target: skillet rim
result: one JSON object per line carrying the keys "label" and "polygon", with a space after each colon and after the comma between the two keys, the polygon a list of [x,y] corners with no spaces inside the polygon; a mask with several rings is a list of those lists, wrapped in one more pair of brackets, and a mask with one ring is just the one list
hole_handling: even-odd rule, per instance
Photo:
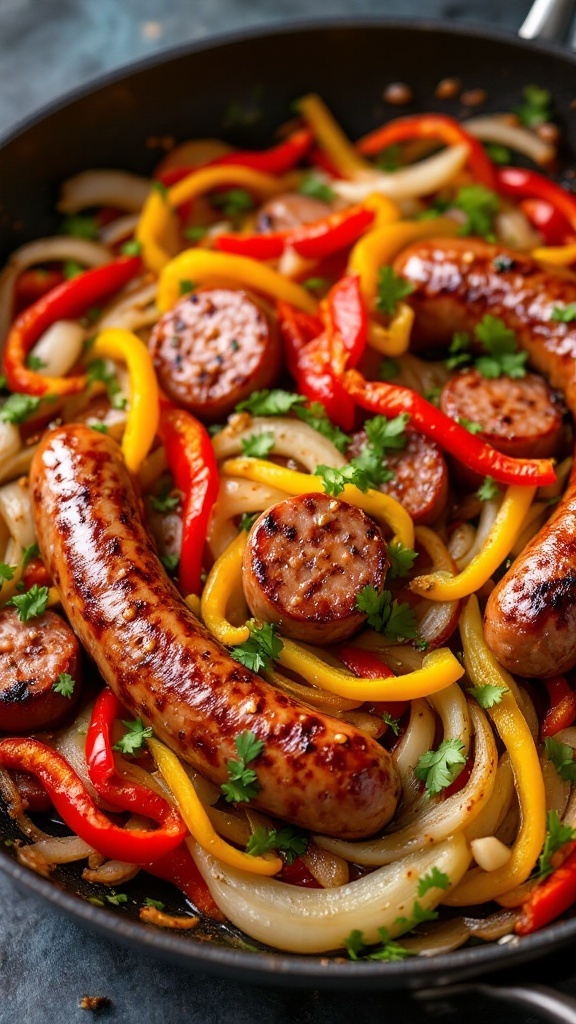
{"label": "skillet rim", "polygon": [[[542,931],[510,943],[464,948],[430,958],[421,957],[393,963],[357,962],[272,951],[251,952],[190,939],[137,922],[123,919],[106,908],[95,907],[53,880],[45,879],[18,864],[7,852],[0,851],[0,869],[21,889],[47,900],[56,908],[105,937],[193,969],[261,984],[344,990],[362,987],[371,990],[414,989],[434,986],[516,966],[560,948],[576,938],[576,918],[556,923]],[[307,20],[292,19],[215,34],[203,39],[166,47],[153,54],[106,71],[56,97],[12,124],[5,133],[0,133],[0,153],[29,130],[72,105],[143,73],[184,58],[266,38],[365,29],[400,31],[416,35],[426,32],[445,35],[464,42],[496,43],[510,47],[511,52],[539,53],[576,66],[576,55],[558,44],[520,39],[502,30],[491,30],[479,25],[455,27],[439,19],[389,19],[362,14],[353,20],[337,15]]]}

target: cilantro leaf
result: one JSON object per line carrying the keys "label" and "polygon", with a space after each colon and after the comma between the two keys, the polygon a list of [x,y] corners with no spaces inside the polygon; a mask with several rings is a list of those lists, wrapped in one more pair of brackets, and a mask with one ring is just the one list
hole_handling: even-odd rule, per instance
{"label": "cilantro leaf", "polygon": [[336,468],[322,465],[315,467],[314,475],[319,477],[323,480],[324,488],[324,493],[335,496],[339,495],[349,483],[365,493],[369,488],[369,483],[365,471],[357,466],[351,463],[340,468]]}
{"label": "cilantro leaf", "polygon": [[566,304],[565,306],[554,306],[551,316],[551,319],[558,322],[569,323],[576,320],[576,302]]}
{"label": "cilantro leaf", "polygon": [[94,422],[90,424],[90,428],[96,432],[104,434],[109,434],[109,428],[106,423],[100,422]]}
{"label": "cilantro leaf", "polygon": [[547,813],[547,831],[543,849],[538,862],[538,878],[545,878],[554,871],[553,856],[565,845],[576,840],[576,830],[561,823],[558,811],[552,810]]}
{"label": "cilantro leaf", "polygon": [[388,554],[390,562],[390,567],[388,571],[388,579],[394,579],[407,576],[412,567],[417,557],[417,552],[410,548],[406,547],[400,542],[391,541],[388,545]]}
{"label": "cilantro leaf", "polygon": [[145,726],[140,717],[132,721],[126,721],[122,720],[122,724],[125,726],[127,731],[121,739],[112,748],[124,754],[133,754],[141,749],[145,740],[153,736],[153,730],[151,726]]}
{"label": "cilantro leaf", "polygon": [[163,555],[159,558],[165,568],[169,574],[173,574],[178,567],[180,560],[180,555],[176,553],[171,553]]}
{"label": "cilantro leaf", "polygon": [[87,379],[89,384],[100,382],[105,385],[110,402],[114,409],[121,410],[125,408],[127,404],[127,400],[120,387],[114,371],[110,366],[107,360],[99,358],[89,363],[87,370]]}
{"label": "cilantro leaf", "polygon": [[84,272],[86,268],[79,261],[72,259],[64,261],[63,268],[63,275],[66,280],[70,280],[78,276]]}
{"label": "cilantro leaf", "polygon": [[38,584],[33,584],[31,588],[23,594],[12,597],[6,604],[16,607],[20,621],[25,622],[40,615],[46,610],[49,594],[48,586],[39,587]]}
{"label": "cilantro leaf", "polygon": [[491,500],[499,496],[502,492],[492,477],[488,475],[484,479],[476,493],[478,498],[482,501],[486,501]]}
{"label": "cilantro leaf", "polygon": [[273,449],[275,441],[274,435],[271,431],[266,431],[261,433],[252,435],[241,440],[242,452],[244,456],[259,458],[265,458],[268,453]]}
{"label": "cilantro leaf", "polygon": [[239,403],[236,407],[236,412],[247,411],[256,416],[285,415],[297,406],[305,405],[306,400],[304,396],[277,389],[265,390],[256,391],[247,399]]}
{"label": "cilantro leaf", "polygon": [[474,435],[481,433],[483,429],[482,425],[465,417],[459,417],[457,423],[469,432]]}
{"label": "cilantro leaf", "polygon": [[211,203],[221,209],[225,216],[232,217],[245,213],[254,209],[254,202],[250,194],[246,189],[240,188],[234,188],[218,193],[211,196]]}
{"label": "cilantro leaf", "polygon": [[553,764],[557,772],[561,779],[571,781],[576,780],[576,760],[574,760],[574,750],[568,745],[549,736],[545,738],[545,749],[547,757]]}
{"label": "cilantro leaf", "polygon": [[381,944],[365,945],[363,932],[355,929],[344,940],[344,945],[347,950],[349,958],[353,960],[367,959],[369,960],[393,962],[400,961],[415,954],[394,940],[389,940],[387,930],[379,927],[378,931],[381,938]]}
{"label": "cilantro leaf", "polygon": [[294,409],[297,417],[332,442],[341,453],[345,452],[350,443],[351,438],[338,427],[332,424],[327,415],[323,405],[319,402],[315,401],[308,406],[295,406]]}
{"label": "cilantro leaf", "polygon": [[459,189],[453,204],[455,208],[463,212],[467,219],[458,232],[461,236],[477,235],[491,242],[496,240],[493,228],[494,218],[500,207],[500,199],[496,192],[480,184],[473,184]]}
{"label": "cilantro leaf", "polygon": [[395,379],[400,374],[400,364],[395,358],[387,357],[381,361],[379,369],[379,379],[385,381]]}
{"label": "cilantro leaf", "polygon": [[395,736],[398,737],[400,732],[399,723],[400,719],[392,717],[392,716],[389,712],[385,712],[381,715],[384,722],[392,731]]}
{"label": "cilantro leaf", "polygon": [[22,569],[25,569],[29,562],[34,558],[39,557],[40,553],[39,547],[37,543],[32,543],[23,550],[21,559],[21,563]]}
{"label": "cilantro leaf", "polygon": [[265,744],[250,731],[246,731],[235,737],[235,744],[239,759],[231,759],[227,761],[227,768],[229,776],[229,781],[221,785],[221,790],[227,802],[246,802],[255,797],[260,788],[255,770],[245,766],[257,758],[262,752]]}
{"label": "cilantro leaf", "polygon": [[179,282],[179,295],[184,296],[193,292],[196,287],[196,283],[189,279],[181,279]]}
{"label": "cilantro leaf", "polygon": [[249,622],[250,637],[240,645],[235,646],[230,649],[231,656],[253,672],[257,672],[268,667],[271,661],[277,658],[282,650],[283,644],[281,640],[276,634],[276,628],[274,624],[266,623],[260,626]]}
{"label": "cilantro leaf", "polygon": [[184,236],[189,240],[195,242],[199,242],[205,237],[208,231],[208,227],[200,225],[188,226],[184,231]]}
{"label": "cilantro leaf", "polygon": [[124,904],[128,902],[128,896],[123,893],[118,893],[112,892],[105,895],[105,899],[112,905],[117,906]]}
{"label": "cilantro leaf", "polygon": [[74,215],[64,219],[61,226],[61,232],[66,235],[87,240],[98,240],[99,235],[97,222],[95,217],[88,215]]}
{"label": "cilantro leaf", "polygon": [[6,563],[0,563],[0,579],[4,580],[9,581],[13,579],[16,567],[10,565]]}
{"label": "cilantro leaf", "polygon": [[414,773],[417,778],[424,782],[428,796],[436,795],[451,784],[459,773],[459,767],[465,764],[464,745],[460,739],[452,738],[441,742],[437,750],[430,750],[419,757]]}
{"label": "cilantro leaf", "polygon": [[19,424],[25,422],[31,414],[37,410],[40,404],[40,398],[35,396],[15,392],[10,395],[0,408],[0,420],[14,424]]}
{"label": "cilantro leaf", "polygon": [[66,672],[62,672],[52,687],[54,691],[71,700],[75,687],[75,681],[73,677]]}
{"label": "cilantro leaf", "polygon": [[302,286],[307,290],[313,292],[326,292],[332,283],[330,279],[317,276],[318,277],[311,277],[306,279],[301,282]]}
{"label": "cilantro leaf", "polygon": [[485,376],[489,378],[496,378],[502,375],[506,375],[516,379],[526,376],[525,364],[528,356],[526,352],[517,352],[517,339],[514,331],[506,327],[505,322],[487,313],[475,329],[475,335],[490,355],[478,357],[475,361],[476,368]]}
{"label": "cilantro leaf", "polygon": [[525,87],[522,92],[523,100],[523,104],[519,107],[515,108],[514,112],[525,127],[533,128],[552,119],[552,96],[549,90],[541,88],[533,84]]}
{"label": "cilantro leaf", "polygon": [[512,152],[508,147],[499,143],[489,142],[484,142],[483,146],[487,154],[494,163],[501,166],[508,165],[512,162]]}
{"label": "cilantro leaf", "polygon": [[504,695],[509,689],[505,686],[498,686],[490,683],[469,688],[467,692],[472,695],[480,706],[484,709],[488,709],[501,702]]}
{"label": "cilantro leaf", "polygon": [[254,513],[243,513],[241,517],[239,525],[239,529],[246,532],[249,532],[260,514],[258,511]]}
{"label": "cilantro leaf", "polygon": [[396,274],[392,266],[387,265],[379,268],[378,272],[377,295],[376,307],[378,311],[393,317],[397,303],[414,291],[415,285]]}
{"label": "cilantro leaf", "polygon": [[166,513],[175,510],[180,504],[182,499],[182,495],[180,491],[176,491],[167,483],[165,483],[158,494],[150,496],[150,504],[153,509],[160,513]]}
{"label": "cilantro leaf", "polygon": [[156,909],[160,911],[164,910],[165,906],[163,902],[149,897],[145,897],[143,903],[144,906]]}
{"label": "cilantro leaf", "polygon": [[121,246],[120,251],[122,255],[131,256],[135,256],[140,254],[142,250],[142,243],[137,239],[133,238],[128,240]]}
{"label": "cilantro leaf", "polygon": [[250,838],[246,847],[246,851],[249,855],[260,856],[264,853],[273,850],[283,853],[285,862],[291,865],[296,858],[306,852],[309,840],[304,832],[291,826],[287,826],[279,830],[271,829],[259,826],[254,831]]}
{"label": "cilantro leaf", "polygon": [[450,886],[450,879],[448,875],[434,866],[429,873],[421,877],[418,882],[417,895],[420,897],[424,896],[428,891],[434,888],[445,890]]}
{"label": "cilantro leaf", "polygon": [[308,197],[317,199],[326,203],[331,203],[336,196],[333,190],[318,174],[310,173],[304,176],[299,186],[299,193]]}
{"label": "cilantro leaf", "polygon": [[435,920],[438,918],[438,910],[423,908],[418,901],[415,901],[413,907],[412,915],[413,925]]}
{"label": "cilantro leaf", "polygon": [[448,351],[448,357],[445,361],[446,368],[449,370],[461,369],[471,364],[473,358],[470,349],[471,340],[468,333],[459,331],[454,333]]}
{"label": "cilantro leaf", "polygon": [[398,144],[393,144],[380,151],[376,159],[376,166],[380,169],[389,172],[397,170],[402,166],[402,147]]}
{"label": "cilantro leaf", "polygon": [[402,639],[411,639],[417,637],[417,628],[415,615],[409,604],[405,603],[400,604],[392,598],[391,592],[386,590],[380,593],[373,587],[369,585],[364,587],[357,596],[355,609],[366,614],[368,626],[376,631],[383,633],[386,637],[393,640]]}
{"label": "cilantro leaf", "polygon": [[26,366],[30,369],[34,371],[39,371],[46,367],[46,363],[42,359],[33,353],[30,353],[26,359]]}
{"label": "cilantro leaf", "polygon": [[408,414],[404,413],[390,419],[380,415],[376,415],[366,422],[365,427],[366,434],[371,445],[381,453],[391,450],[401,450],[405,448],[407,443],[406,428],[410,418]]}

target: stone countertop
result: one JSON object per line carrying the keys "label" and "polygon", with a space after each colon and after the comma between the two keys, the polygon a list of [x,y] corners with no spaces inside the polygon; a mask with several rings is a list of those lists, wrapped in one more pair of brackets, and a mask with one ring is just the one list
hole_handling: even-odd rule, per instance
{"label": "stone countertop", "polygon": [[[325,993],[257,986],[191,972],[93,935],[31,895],[23,894],[0,873],[0,1024],[79,1024],[90,1019],[89,1012],[78,1007],[83,995],[106,996],[111,1004],[99,1017],[124,1024],[221,1024],[280,1024],[369,1022],[388,1018],[410,1024],[435,1018],[405,994]],[[164,0],[57,0],[0,0],[0,135],[37,108],[101,73],[184,42],[204,40],[216,34],[292,20],[302,22],[312,12],[309,0]],[[330,5],[314,9],[314,15],[375,15],[414,20],[421,17],[515,31],[529,10],[528,0],[358,0],[331,0]],[[555,983],[564,992],[576,997],[576,979],[572,953],[561,951],[512,975],[514,982]],[[461,1020],[464,1006],[468,1024],[480,1024],[490,1012],[493,1020],[519,1024],[532,1024],[535,1018],[523,1012],[498,1006],[479,995],[438,1009],[449,1023]]]}

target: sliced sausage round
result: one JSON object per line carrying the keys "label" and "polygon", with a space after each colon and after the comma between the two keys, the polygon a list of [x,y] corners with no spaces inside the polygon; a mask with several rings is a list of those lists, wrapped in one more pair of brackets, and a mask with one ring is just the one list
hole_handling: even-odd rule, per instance
{"label": "sliced sausage round", "polygon": [[298,193],[287,192],[274,196],[263,204],[258,213],[256,221],[257,230],[262,233],[290,230],[303,224],[313,223],[330,215],[332,211],[330,205],[318,199]]}
{"label": "sliced sausage round", "polygon": [[161,386],[174,401],[202,419],[211,422],[223,419],[253,391],[271,386],[279,372],[281,353],[279,337],[275,323],[259,300],[244,291],[226,288],[210,288],[194,291],[181,300],[158,321],[150,335],[149,348]]}
{"label": "sliced sausage round", "polygon": [[278,503],[260,516],[250,533],[243,560],[244,593],[251,612],[256,618],[277,624],[285,636],[319,644],[330,644],[348,637],[360,628],[366,617],[356,609],[357,597],[366,585],[382,590],[388,568],[387,547],[378,527],[363,511],[339,499],[319,492],[290,498]]}
{"label": "sliced sausage round", "polygon": [[[68,715],[80,696],[80,680],[81,656],[79,643],[68,624],[56,613],[48,611],[26,622],[20,622],[16,609],[5,607],[0,612],[0,731],[20,733],[55,727]],[[70,699],[53,689],[61,673],[68,673],[76,682]]]}
{"label": "sliced sausage round", "polygon": [[455,421],[469,420],[481,426],[480,436],[501,452],[514,457],[543,458],[556,455],[563,439],[563,423],[562,406],[544,379],[530,372],[518,380],[505,376],[489,380],[474,368],[455,376],[443,388],[440,399],[441,410]]}
{"label": "sliced sausage round", "polygon": [[[441,450],[437,444],[418,432],[409,431],[406,435],[407,439],[405,448],[392,452],[386,456],[385,465],[394,475],[390,480],[381,484],[379,489],[400,502],[417,524],[428,524],[434,522],[444,511],[448,499],[449,485],[449,475],[446,461]],[[354,437],[347,454],[349,458],[359,455],[367,441],[366,431],[359,431]]]}

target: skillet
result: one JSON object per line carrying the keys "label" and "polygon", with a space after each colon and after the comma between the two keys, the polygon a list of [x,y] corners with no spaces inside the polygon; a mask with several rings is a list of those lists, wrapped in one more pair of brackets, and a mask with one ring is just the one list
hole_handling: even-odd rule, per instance
{"label": "skillet", "polygon": [[[306,27],[222,37],[216,43],[179,49],[81,90],[18,127],[0,146],[0,259],[28,239],[53,232],[57,225],[54,209],[60,183],[65,178],[87,167],[110,166],[150,174],[161,154],[153,140],[218,135],[235,144],[255,148],[268,145],[277,126],[289,117],[292,100],[311,90],[319,91],[351,138],[359,136],[399,112],[385,103],[381,92],[390,81],[409,81],[414,101],[400,112],[435,109],[459,116],[464,112],[457,101],[435,101],[434,88],[447,75],[461,78],[465,88],[486,88],[485,111],[508,110],[518,104],[523,86],[532,82],[551,89],[565,140],[565,166],[576,151],[576,111],[570,108],[576,94],[576,60],[558,47],[536,45],[485,32],[463,32],[430,23],[416,26],[358,18],[352,22],[306,23]],[[576,937],[576,919],[563,921],[518,942],[461,949],[446,956],[384,964],[281,954],[247,945],[236,931],[217,926],[212,932],[166,933],[139,923],[136,910],[146,896],[158,896],[173,913],[184,907],[168,886],[141,875],[129,885],[130,902],[117,912],[92,905],[87,898],[99,894],[82,882],[73,868],[60,869],[50,882],[19,866],[4,843],[0,849],[0,866],[15,882],[103,934],[190,967],[252,981],[315,988],[412,989],[445,984],[521,963],[572,942]],[[0,841],[15,838],[14,825],[0,811]]]}

